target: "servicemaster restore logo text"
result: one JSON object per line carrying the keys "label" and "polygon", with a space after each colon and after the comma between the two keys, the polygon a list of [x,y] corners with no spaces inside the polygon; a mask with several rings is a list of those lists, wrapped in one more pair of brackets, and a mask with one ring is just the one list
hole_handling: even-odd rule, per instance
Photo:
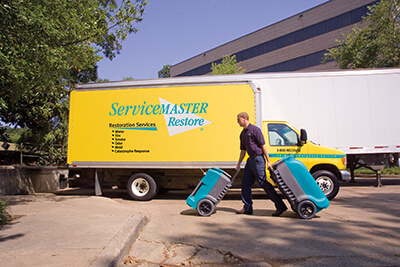
{"label": "servicemaster restore logo text", "polygon": [[[145,103],[138,105],[121,105],[117,102],[111,103],[111,110],[109,113],[110,116],[134,116],[139,115],[144,116],[159,115],[163,115],[170,136],[174,135],[213,123],[195,114],[207,114],[208,103],[205,102],[201,103],[188,103],[174,104],[167,101],[165,99],[159,98],[160,104],[153,105]],[[155,123],[151,123],[150,127],[141,127],[137,125],[133,127],[122,127],[126,129],[141,130],[157,130]],[[117,128],[112,123],[110,123],[110,128]]]}

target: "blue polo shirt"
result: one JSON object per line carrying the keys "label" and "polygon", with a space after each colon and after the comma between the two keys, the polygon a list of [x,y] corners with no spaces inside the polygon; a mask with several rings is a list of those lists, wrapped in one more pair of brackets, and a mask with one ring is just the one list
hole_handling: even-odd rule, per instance
{"label": "blue polo shirt", "polygon": [[243,129],[240,135],[240,150],[246,150],[248,155],[252,157],[263,154],[262,148],[261,148],[265,143],[264,137],[262,133],[261,129],[254,125],[250,124],[249,124],[247,128]]}

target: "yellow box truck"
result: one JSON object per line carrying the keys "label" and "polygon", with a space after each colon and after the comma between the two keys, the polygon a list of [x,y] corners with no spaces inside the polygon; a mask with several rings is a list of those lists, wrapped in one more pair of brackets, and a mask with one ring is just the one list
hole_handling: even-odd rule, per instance
{"label": "yellow box truck", "polygon": [[[148,200],[154,197],[160,189],[181,189],[196,185],[208,168],[217,167],[232,173],[239,157],[239,136],[242,129],[237,123],[237,114],[245,110],[250,116],[250,121],[263,130],[271,160],[275,161],[284,156],[292,155],[304,162],[330,200],[334,198],[339,191],[339,180],[348,180],[349,174],[346,170],[346,154],[339,150],[317,145],[309,141],[305,130],[298,130],[281,117],[271,120],[269,102],[274,102],[274,96],[267,93],[269,89],[259,85],[265,83],[265,77],[254,75],[226,76],[210,76],[99,83],[80,84],[71,92],[70,101],[68,160],[71,176],[88,177],[95,180],[96,195],[102,194],[103,183],[115,181],[120,186],[126,185],[130,197],[137,200]],[[288,110],[292,101],[297,101],[288,94]]]}

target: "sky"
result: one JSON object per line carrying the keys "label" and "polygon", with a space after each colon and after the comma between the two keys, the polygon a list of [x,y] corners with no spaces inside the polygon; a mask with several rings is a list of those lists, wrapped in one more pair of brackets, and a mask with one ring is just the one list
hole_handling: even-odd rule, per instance
{"label": "sky", "polygon": [[123,41],[121,53],[111,61],[107,59],[101,60],[98,64],[98,70],[99,78],[116,81],[131,77],[137,80],[158,78],[158,71],[162,69],[164,65],[174,65],[209,50],[297,14],[328,1],[326,0],[148,0],[149,4],[145,8],[145,12],[142,22],[136,24],[139,32],[131,35]]}

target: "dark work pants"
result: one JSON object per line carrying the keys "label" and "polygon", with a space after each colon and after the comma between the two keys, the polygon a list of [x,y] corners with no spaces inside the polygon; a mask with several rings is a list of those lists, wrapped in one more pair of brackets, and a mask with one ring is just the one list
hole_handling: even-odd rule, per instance
{"label": "dark work pants", "polygon": [[242,185],[242,200],[244,204],[244,209],[247,211],[252,211],[252,195],[251,188],[254,184],[256,179],[260,185],[264,190],[269,197],[274,203],[277,210],[285,209],[286,206],[275,190],[273,186],[267,181],[266,176],[266,160],[262,154],[253,158],[248,158],[244,171]]}

